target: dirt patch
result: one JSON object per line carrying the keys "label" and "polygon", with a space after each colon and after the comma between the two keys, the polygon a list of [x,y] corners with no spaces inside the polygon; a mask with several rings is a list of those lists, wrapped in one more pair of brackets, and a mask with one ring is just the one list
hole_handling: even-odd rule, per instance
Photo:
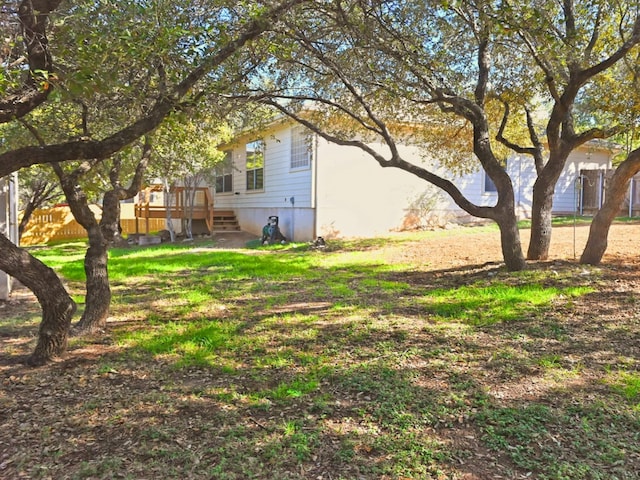
{"label": "dirt patch", "polygon": [[[469,265],[483,264],[489,262],[502,264],[502,256],[500,246],[500,236],[498,231],[473,233],[473,228],[459,227],[466,232],[462,235],[450,235],[434,238],[429,238],[406,245],[400,252],[395,252],[391,260],[415,262],[434,270]],[[578,261],[588,238],[589,226],[582,225],[574,227],[570,226],[555,227],[553,232],[549,260]],[[617,224],[612,226],[609,237],[609,246],[603,260],[605,264],[616,259],[622,259],[629,262],[635,262],[638,255],[638,248],[640,241],[640,224]],[[523,250],[526,255],[529,239],[529,230],[521,230],[521,238]]]}
{"label": "dirt patch", "polygon": [[250,243],[254,243],[261,238],[251,233],[240,231],[236,232],[223,232],[215,233],[213,237],[214,248],[245,248]]}

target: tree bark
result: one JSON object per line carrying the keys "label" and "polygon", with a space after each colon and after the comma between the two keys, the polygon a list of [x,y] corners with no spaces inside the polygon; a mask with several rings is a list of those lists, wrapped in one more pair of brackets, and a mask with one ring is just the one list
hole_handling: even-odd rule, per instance
{"label": "tree bark", "polygon": [[629,154],[626,160],[619,165],[611,179],[606,190],[605,200],[602,207],[595,216],[590,227],[587,243],[580,259],[581,264],[599,265],[608,245],[608,235],[611,224],[618,213],[626,195],[628,182],[640,169],[640,149],[636,149]]}
{"label": "tree bark", "polygon": [[533,194],[531,224],[530,241],[527,253],[527,259],[532,260],[545,260],[548,258],[552,232],[553,191],[555,182],[550,183],[541,179],[543,178],[539,176],[533,187]]}
{"label": "tree bark", "polygon": [[53,64],[50,52],[47,31],[49,24],[49,15],[61,5],[61,0],[22,0],[19,5],[17,12],[29,67],[26,71],[24,81],[18,90],[2,96],[0,100],[0,123],[6,123],[18,118],[23,117],[47,100],[51,89],[49,84],[42,86],[40,79],[35,77],[36,72],[45,72],[49,75],[53,70]]}
{"label": "tree bark", "polygon": [[526,268],[526,262],[523,253],[516,216],[508,212],[498,214],[495,220],[499,227],[501,236],[501,245],[503,257],[506,266],[509,271],[519,271]]}
{"label": "tree bark", "polygon": [[81,175],[88,172],[91,167],[87,165],[83,165],[70,174],[64,172],[60,164],[54,162],[53,167],[60,180],[61,186],[74,218],[88,233],[89,246],[85,255],[84,266],[86,278],[86,288],[85,309],[79,322],[75,329],[82,333],[89,333],[103,328],[106,324],[111,297],[107,267],[108,245],[101,228],[93,212],[90,208],[87,196],[78,185],[78,180]]}
{"label": "tree bark", "polygon": [[85,310],[75,328],[78,333],[93,333],[105,329],[112,295],[108,274],[108,244],[101,230],[100,226],[97,222],[88,229],[89,239],[89,247],[85,255],[84,266],[86,277],[86,293]]}
{"label": "tree bark", "polygon": [[42,309],[42,321],[40,325],[37,345],[33,353],[26,361],[31,365],[42,365],[65,352],[67,345],[68,334],[71,323],[72,316],[76,310],[76,306],[59,278],[53,270],[31,255],[27,251],[16,246],[4,236],[0,234],[0,269],[17,279],[34,293],[38,300]]}
{"label": "tree bark", "polygon": [[106,191],[103,201],[102,216],[99,224],[92,215],[93,220],[85,219],[87,225],[91,224],[88,230],[89,246],[85,256],[84,266],[86,277],[86,305],[84,313],[75,328],[78,333],[91,333],[99,331],[105,328],[109,312],[112,295],[108,272],[108,247],[120,238],[119,224],[120,214],[120,197],[128,198],[123,194],[121,189]]}

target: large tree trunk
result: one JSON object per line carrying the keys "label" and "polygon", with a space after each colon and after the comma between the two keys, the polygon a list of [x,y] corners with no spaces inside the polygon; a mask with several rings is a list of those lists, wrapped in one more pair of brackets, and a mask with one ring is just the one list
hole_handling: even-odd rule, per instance
{"label": "large tree trunk", "polygon": [[590,227],[588,240],[580,259],[580,263],[587,264],[596,265],[600,263],[607,247],[608,241],[608,235],[611,224],[618,213],[626,195],[629,180],[640,170],[640,149],[636,149],[628,155],[627,159],[619,165],[611,179],[606,190],[605,200],[602,207],[595,216]]}
{"label": "large tree trunk", "polygon": [[78,333],[87,333],[99,330],[105,326],[108,314],[111,297],[107,267],[108,245],[101,228],[93,212],[90,208],[86,194],[77,185],[80,170],[70,174],[65,174],[59,164],[54,163],[53,167],[60,180],[67,201],[75,219],[88,232],[89,247],[85,255],[84,267],[86,276],[86,292],[85,309],[76,329]]}
{"label": "large tree trunk", "polygon": [[526,268],[526,263],[522,248],[516,214],[515,216],[513,201],[510,206],[507,200],[504,204],[495,208],[492,218],[498,225],[500,230],[501,246],[504,261],[506,266],[509,271],[519,271]]}
{"label": "large tree trunk", "polygon": [[530,241],[526,259],[533,260],[548,260],[552,231],[553,196],[555,191],[555,187],[564,167],[569,152],[563,151],[551,157],[542,171],[540,171],[534,184],[533,191],[532,211]]}
{"label": "large tree trunk", "polygon": [[42,321],[40,325],[38,341],[35,350],[28,360],[30,365],[41,365],[65,352],[67,345],[67,340],[72,316],[76,309],[76,306],[59,278],[53,270],[31,255],[27,251],[16,246],[0,233],[0,269],[17,279],[34,293],[38,300],[42,309]]}
{"label": "large tree trunk", "polygon": [[91,333],[103,329],[106,325],[111,299],[111,292],[108,274],[108,244],[103,235],[100,227],[97,223],[88,230],[89,236],[89,247],[85,255],[84,266],[86,277],[86,296],[85,309],[81,318],[76,327],[78,333]]}
{"label": "large tree trunk", "polygon": [[102,217],[99,224],[97,222],[88,229],[89,237],[89,247],[86,253],[84,265],[86,276],[86,308],[80,320],[76,326],[77,331],[84,333],[91,333],[103,329],[106,325],[112,296],[108,274],[108,251],[109,245],[116,241],[120,236],[119,228],[120,210],[118,191],[112,190],[105,193],[103,201]]}
{"label": "large tree trunk", "polygon": [[549,253],[552,231],[553,188],[554,183],[550,184],[541,180],[540,176],[534,185],[533,194],[530,240],[527,254],[527,259],[532,260],[547,260]]}

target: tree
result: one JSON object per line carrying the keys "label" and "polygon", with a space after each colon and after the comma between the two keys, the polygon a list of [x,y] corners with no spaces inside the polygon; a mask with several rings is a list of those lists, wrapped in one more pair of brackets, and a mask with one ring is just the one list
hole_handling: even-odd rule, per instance
{"label": "tree", "polygon": [[[0,11],[0,24],[9,36],[4,36],[0,60],[2,67],[0,74],[0,123],[6,123],[23,117],[47,100],[50,92],[49,84],[42,84],[36,76],[48,78],[53,71],[47,35],[50,14],[59,6],[60,1],[25,0],[20,2],[5,2]],[[0,269],[17,279],[34,293],[42,309],[42,317],[37,344],[33,353],[27,361],[31,364],[37,365],[65,350],[67,345],[67,334],[76,306],[54,271],[0,234]],[[0,177],[15,171],[19,168],[9,168],[0,173]],[[1,146],[9,148],[4,138]]]}
{"label": "tree", "polygon": [[188,116],[181,112],[171,117],[153,135],[155,155],[151,173],[162,180],[164,187],[164,195],[167,214],[167,224],[173,241],[175,236],[173,232],[171,213],[172,198],[175,194],[175,188],[179,182],[183,187],[185,214],[185,232],[188,239],[193,239],[192,226],[196,192],[200,185],[212,176],[213,169],[223,158],[223,154],[215,147],[228,138],[229,130],[216,114],[212,115],[207,109],[195,110],[191,108]]}
{"label": "tree", "polygon": [[20,189],[19,193],[22,213],[18,229],[19,239],[21,239],[34,211],[57,202],[62,198],[62,193],[56,180],[52,178],[52,173],[50,169],[34,167],[35,168],[21,171],[19,177]]}
{"label": "tree", "polygon": [[610,226],[619,211],[626,194],[629,181],[634,175],[640,171],[640,147],[630,152],[627,157],[617,168],[609,182],[606,191],[605,201],[599,211],[595,215],[591,224],[587,242],[580,259],[580,263],[596,265],[599,264],[606,250],[608,242],[608,235]]}
{"label": "tree", "polygon": [[[149,95],[143,109],[127,124],[116,125],[96,138],[81,137],[50,144],[19,147],[0,153],[0,176],[34,165],[79,160],[95,161],[108,158],[159,126],[167,115],[184,105],[198,100],[217,75],[223,75],[222,66],[248,44],[273,27],[279,18],[303,0],[286,0],[281,2],[253,4],[248,8],[241,4],[200,2],[186,5],[175,4],[179,12],[203,13],[209,11],[209,16],[195,16],[194,31],[173,32],[171,40],[174,49],[185,53],[184,61],[167,75],[168,67],[159,57],[154,76],[147,78],[147,84],[154,87],[144,92]],[[36,363],[41,363],[65,351],[73,303],[67,308],[58,307],[66,292],[62,296],[57,287],[62,285],[53,271],[49,276],[38,274],[38,262],[3,237],[0,241],[0,268],[19,279],[36,294],[43,308],[43,315],[38,346],[31,359]],[[44,36],[40,35],[36,48],[30,51],[31,34],[28,30],[24,35],[28,57],[43,58],[48,61],[43,68],[37,68],[44,76],[38,85],[39,91],[49,92],[55,80],[49,45]],[[86,2],[73,6],[69,13],[85,20],[83,32],[92,32],[86,25],[114,27],[106,14],[119,11],[107,3],[102,15],[82,17],[85,8],[102,7],[101,2]],[[38,97],[39,102],[18,99],[13,93],[8,101],[0,101],[0,119],[5,121],[28,114],[19,108],[28,104],[33,108],[47,99]],[[48,20],[51,4],[57,7],[59,2],[24,1],[19,5],[28,9],[33,5],[43,7],[23,20],[22,9],[20,19],[26,31],[32,24]],[[92,48],[92,43],[82,41],[74,46],[68,45],[60,52],[69,52],[75,49]],[[34,90],[30,74],[19,90],[28,93]],[[82,77],[87,72],[80,72],[73,78],[82,86]],[[95,67],[100,68],[100,58],[95,58]],[[99,71],[93,73],[93,78],[102,78]],[[47,278],[51,283],[43,285],[42,278]],[[141,8],[138,2],[126,5]],[[177,37],[183,38],[184,42],[174,42]],[[204,29],[199,36],[196,26]],[[65,21],[59,28],[69,28]],[[130,24],[129,32],[135,31]]]}
{"label": "tree", "polygon": [[[370,155],[382,166],[402,169],[423,179],[448,193],[458,206],[473,216],[495,220],[500,229],[503,258],[509,270],[519,270],[525,267],[515,212],[515,198],[512,182],[504,168],[504,158],[498,153],[500,145],[492,141],[492,91],[490,87],[495,55],[500,52],[501,43],[495,40],[503,31],[489,5],[478,9],[463,2],[444,4],[437,2],[374,2],[356,1],[316,4],[294,18],[289,18],[275,49],[266,45],[264,56],[278,59],[268,61],[253,84],[262,81],[261,88],[252,92],[254,97],[296,120],[328,140],[339,144],[359,147]],[[467,199],[452,181],[423,166],[404,160],[400,144],[406,141],[418,143],[427,151],[436,143],[441,153],[450,156],[442,162],[456,161],[454,137],[465,136],[477,160],[497,187],[499,201],[493,206],[476,205]],[[435,126],[442,134],[441,138],[430,137],[431,130],[421,125]],[[383,142],[387,152],[381,153],[372,146],[372,142]]]}
{"label": "tree", "polygon": [[623,159],[607,183],[604,202],[592,221],[587,242],[580,259],[581,263],[596,265],[600,263],[607,247],[610,226],[618,213],[628,190],[629,181],[640,169],[640,133],[638,129],[640,118],[640,51],[636,51],[635,57],[629,57],[613,71],[602,80],[607,84],[601,91],[608,92],[626,91],[626,95],[617,95],[612,98],[608,95],[592,95],[586,105],[587,112],[581,114],[588,120],[604,123],[614,121],[623,127],[623,132],[614,138],[617,144],[622,146]]}
{"label": "tree", "polygon": [[[625,59],[640,41],[640,15],[637,2],[580,2],[556,2],[509,4],[502,13],[505,26],[517,32],[516,41],[524,49],[523,59],[536,69],[529,69],[534,84],[521,77],[519,83],[512,82],[501,95],[508,95],[529,112],[530,105],[542,99],[549,111],[546,122],[545,133],[549,153],[546,160],[542,157],[543,144],[531,122],[529,126],[531,147],[523,147],[499,138],[517,152],[533,155],[538,176],[533,188],[532,223],[531,236],[527,258],[533,260],[542,260],[548,257],[551,235],[553,196],[556,184],[570,153],[590,140],[610,137],[620,132],[621,126],[616,120],[604,126],[596,126],[592,123],[580,126],[576,114],[582,102],[588,102],[591,94],[608,100],[600,103],[600,108],[612,110],[619,101],[602,93],[609,90],[600,88],[606,73]],[[623,97],[630,93],[614,87],[614,91]]]}
{"label": "tree", "polygon": [[111,299],[111,292],[108,273],[108,249],[120,235],[119,227],[120,219],[120,201],[132,198],[139,192],[150,157],[151,149],[149,142],[145,142],[132,179],[127,188],[121,184],[121,175],[123,164],[121,154],[116,154],[111,160],[108,174],[110,186],[103,194],[101,219],[98,221],[90,207],[87,195],[80,186],[80,177],[89,173],[96,166],[96,162],[84,162],[70,171],[65,171],[62,165],[58,163],[52,164],[57,175],[73,215],[80,225],[87,231],[89,246],[85,255],[84,266],[86,278],[86,290],[85,309],[77,327],[77,331],[85,333],[98,331],[106,325]]}

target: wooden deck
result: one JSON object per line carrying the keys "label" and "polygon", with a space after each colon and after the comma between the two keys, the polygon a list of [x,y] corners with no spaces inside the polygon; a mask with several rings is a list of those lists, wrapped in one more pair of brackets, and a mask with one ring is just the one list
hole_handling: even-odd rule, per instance
{"label": "wooden deck", "polygon": [[[195,204],[192,210],[192,220],[204,220],[207,228],[210,234],[216,231],[240,231],[239,225],[234,212],[229,210],[222,210],[218,211],[214,210],[214,202],[209,188],[204,187],[196,189]],[[136,233],[140,233],[139,222],[140,218],[145,221],[145,233],[149,234],[149,219],[158,219],[167,217],[167,208],[163,205],[158,205],[150,204],[148,200],[152,189],[146,189],[145,194],[141,196],[146,200],[134,205],[134,212],[136,224]],[[169,206],[172,219],[183,219],[188,217],[189,210],[185,201],[185,191],[184,187],[177,187],[175,193],[176,205]]]}

